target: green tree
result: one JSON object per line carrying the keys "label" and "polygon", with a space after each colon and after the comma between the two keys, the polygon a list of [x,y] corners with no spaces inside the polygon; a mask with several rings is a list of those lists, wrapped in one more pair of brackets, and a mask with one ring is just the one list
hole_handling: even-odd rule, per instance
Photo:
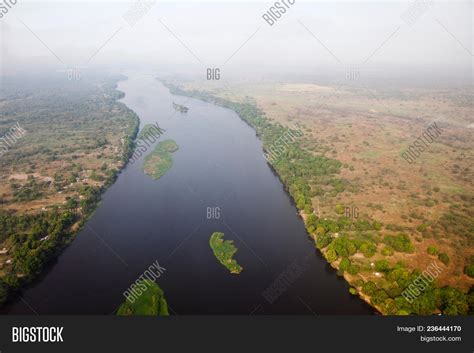
{"label": "green tree", "polygon": [[337,260],[338,256],[336,252],[333,248],[329,247],[325,253],[325,255],[324,255],[327,261],[331,263]]}
{"label": "green tree", "polygon": [[369,258],[373,256],[375,254],[376,250],[376,245],[373,243],[367,242],[363,242],[365,243],[362,243],[359,249],[362,254],[367,258]]}
{"label": "green tree", "polygon": [[383,272],[388,272],[390,268],[390,266],[387,260],[383,259],[384,260],[377,260],[375,263],[375,267],[376,271]]}
{"label": "green tree", "polygon": [[442,308],[443,314],[448,315],[467,315],[469,311],[468,297],[458,289],[448,286],[441,288],[441,292]]}
{"label": "green tree", "polygon": [[362,286],[362,292],[370,296],[374,294],[376,292],[377,288],[376,284],[375,283],[371,281],[366,281]]}

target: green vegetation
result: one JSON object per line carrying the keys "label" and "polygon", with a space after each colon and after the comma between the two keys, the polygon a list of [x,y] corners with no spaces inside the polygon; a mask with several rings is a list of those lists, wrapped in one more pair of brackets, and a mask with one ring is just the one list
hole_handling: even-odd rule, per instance
{"label": "green vegetation", "polygon": [[[449,212],[441,216],[439,221],[439,225],[447,232],[461,235],[466,238],[468,242],[468,246],[474,246],[474,216],[472,213],[468,214],[463,214],[453,209],[456,209],[452,206],[453,210]],[[472,211],[472,205],[471,207],[471,213]]]}
{"label": "green vegetation", "polygon": [[150,154],[145,157],[144,164],[144,172],[156,180],[160,179],[171,167],[173,162],[171,154],[177,150],[178,150],[178,146],[174,140],[165,140],[158,143],[154,150]]}
{"label": "green vegetation", "polygon": [[418,270],[410,271],[401,264],[398,264],[393,267],[387,267],[385,262],[383,266],[385,272],[386,280],[376,283],[372,281],[364,282],[361,287],[361,291],[365,294],[371,297],[371,302],[382,310],[383,314],[396,315],[405,315],[409,314],[428,315],[438,311],[446,315],[467,315],[469,308],[469,303],[470,297],[459,290],[448,286],[442,288],[438,288],[432,283],[428,285],[425,289],[420,289],[420,294],[410,302],[404,299],[400,294],[411,284],[413,284],[420,274]]}
{"label": "green vegetation", "polygon": [[375,263],[375,270],[381,272],[388,272],[390,268],[390,266],[387,260],[383,259],[381,260],[377,260]]}
{"label": "green vegetation", "polygon": [[397,235],[389,235],[385,236],[384,241],[384,243],[394,249],[395,251],[409,253],[413,253],[414,251],[414,247],[408,235],[401,233]]}
{"label": "green vegetation", "polygon": [[464,269],[464,273],[469,276],[469,277],[474,278],[474,255],[471,255]]}
{"label": "green vegetation", "polygon": [[369,258],[375,255],[376,251],[376,246],[374,243],[368,242],[364,242],[360,247],[360,252],[365,256],[363,257]]}
{"label": "green vegetation", "polygon": [[167,303],[162,289],[155,283],[149,280],[142,280],[136,284],[136,287],[142,289],[143,293],[137,296],[129,295],[124,303],[120,305],[117,311],[117,315],[121,316],[138,315],[163,316],[169,316]]}
{"label": "green vegetation", "polygon": [[335,207],[335,211],[336,213],[341,215],[344,214],[345,211],[344,206],[343,206],[339,204],[338,203]]}
{"label": "green vegetation", "polygon": [[215,256],[219,261],[223,265],[233,274],[238,274],[244,269],[233,259],[233,255],[237,252],[237,248],[233,244],[233,240],[223,240],[224,233],[218,232],[214,232],[210,239],[210,246],[212,249]]}
{"label": "green vegetation", "polygon": [[427,253],[431,255],[437,255],[438,253],[438,249],[434,246],[429,246],[427,249]]}
{"label": "green vegetation", "polygon": [[[12,260],[12,264],[3,268],[4,275],[0,280],[0,305],[8,298],[3,294],[12,295],[23,285],[28,283],[41,273],[46,265],[59,255],[62,249],[73,240],[74,233],[70,227],[76,223],[83,224],[87,218],[94,211],[100,200],[100,196],[105,188],[89,187],[83,187],[80,193],[83,198],[80,203],[73,199],[69,199],[63,210],[55,206],[51,211],[38,214],[32,214],[16,215],[12,212],[0,211],[0,242],[8,239]],[[79,207],[82,212],[78,213]]]}
{"label": "green vegetation", "polygon": [[390,247],[387,246],[383,248],[381,252],[383,256],[392,256],[394,254],[394,250]]}

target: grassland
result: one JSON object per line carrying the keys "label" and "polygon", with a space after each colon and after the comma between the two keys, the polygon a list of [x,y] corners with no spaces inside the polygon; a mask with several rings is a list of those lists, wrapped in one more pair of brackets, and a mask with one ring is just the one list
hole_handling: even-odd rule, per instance
{"label": "grassland", "polygon": [[143,280],[136,284],[136,287],[140,288],[144,288],[143,293],[135,297],[129,296],[123,304],[121,304],[117,311],[117,315],[122,316],[138,315],[145,316],[169,316],[167,303],[162,289],[155,283],[149,280]]}
{"label": "grassland", "polygon": [[[181,88],[169,85],[174,93],[189,95],[234,109],[257,133],[266,151],[292,126],[297,125],[305,134],[288,146],[279,158],[270,162],[295,202],[306,225],[308,233],[327,260],[352,286],[350,292],[358,295],[384,314],[428,314],[439,313],[454,315],[473,313],[474,307],[473,279],[474,227],[473,149],[472,106],[467,103],[472,92],[464,90],[432,90],[408,89],[392,90],[322,86],[311,83],[299,84],[280,83],[264,84],[239,83],[224,87],[217,83],[181,82]],[[437,121],[443,132],[440,138],[427,149],[414,164],[408,164],[401,156],[402,151],[418,137],[432,121]],[[425,287],[412,304],[401,295],[434,260],[443,269],[436,280]],[[358,207],[357,217],[344,215],[344,207]]]}
{"label": "grassland", "polygon": [[237,248],[233,244],[233,240],[223,240],[224,233],[219,232],[215,232],[211,235],[210,242],[210,246],[215,256],[219,261],[223,265],[233,274],[239,274],[243,269],[233,258],[234,254],[237,252]]}
{"label": "grassland", "polygon": [[144,168],[144,173],[156,180],[160,179],[172,166],[173,162],[172,157],[172,153],[178,150],[178,146],[174,140],[166,140],[158,143],[154,150],[150,154],[145,157],[143,169]]}

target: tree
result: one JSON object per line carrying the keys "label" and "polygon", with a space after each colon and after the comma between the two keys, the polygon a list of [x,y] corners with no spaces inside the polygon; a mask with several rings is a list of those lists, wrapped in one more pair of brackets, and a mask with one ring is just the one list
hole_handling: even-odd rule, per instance
{"label": "tree", "polygon": [[371,281],[366,281],[362,286],[362,292],[370,296],[374,294],[377,289],[377,287],[375,283]]}
{"label": "tree", "polygon": [[337,260],[338,256],[336,252],[333,248],[329,247],[325,253],[325,257],[328,262],[335,262],[333,261]]}
{"label": "tree", "polygon": [[391,247],[396,251],[400,252],[413,253],[415,249],[414,248],[413,244],[412,244],[409,236],[403,233],[401,233],[395,236],[393,235],[385,235],[384,240],[385,244]]}
{"label": "tree", "polygon": [[376,305],[379,305],[383,303],[387,298],[388,300],[388,294],[383,289],[379,289],[375,291],[375,292],[371,297],[371,302]]}
{"label": "tree", "polygon": [[352,275],[357,275],[360,271],[360,267],[359,265],[355,265],[351,264],[348,269],[347,272]]}
{"label": "tree", "polygon": [[464,273],[469,276],[469,277],[474,278],[474,264],[468,264],[470,265],[466,265],[464,269]]}
{"label": "tree", "polygon": [[316,240],[316,246],[318,249],[322,249],[329,245],[331,243],[332,239],[328,234],[324,234],[320,235],[317,235]]}
{"label": "tree", "polygon": [[318,225],[316,229],[316,233],[319,235],[324,235],[326,233],[326,229],[323,226],[319,225]]}
{"label": "tree", "polygon": [[469,310],[468,299],[466,295],[459,290],[449,286],[441,288],[440,292],[441,292],[442,308],[443,314],[448,315],[467,315]]}
{"label": "tree", "polygon": [[375,262],[375,269],[380,272],[388,272],[388,271],[390,268],[390,266],[387,260],[383,259],[384,260],[379,260]]}
{"label": "tree", "polygon": [[340,262],[339,267],[341,270],[346,271],[349,267],[351,264],[350,260],[346,257],[343,257]]}
{"label": "tree", "polygon": [[365,257],[369,258],[373,256],[375,254],[376,250],[376,246],[374,243],[364,242],[360,247],[359,249]]}

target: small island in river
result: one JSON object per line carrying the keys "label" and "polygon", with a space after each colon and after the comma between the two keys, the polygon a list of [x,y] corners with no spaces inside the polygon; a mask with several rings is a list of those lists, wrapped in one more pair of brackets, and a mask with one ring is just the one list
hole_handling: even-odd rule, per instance
{"label": "small island in river", "polygon": [[148,280],[143,280],[137,283],[136,288],[146,288],[138,295],[129,295],[124,303],[120,305],[117,311],[117,315],[122,316],[139,315],[162,316],[168,316],[168,306],[163,291],[155,282]]}
{"label": "small island in river", "polygon": [[189,109],[189,108],[183,105],[178,104],[174,102],[173,103],[173,108],[177,111],[184,113],[187,113]]}
{"label": "small island in river", "polygon": [[219,261],[223,265],[233,274],[238,274],[244,269],[231,257],[237,252],[237,248],[233,244],[233,240],[223,240],[224,233],[218,232],[214,232],[210,239],[210,246],[212,249],[215,256]]}
{"label": "small island in river", "polygon": [[172,158],[172,153],[178,150],[178,146],[174,140],[166,140],[157,144],[154,150],[150,154],[145,157],[143,169],[145,173],[151,177],[156,180],[160,179],[171,167],[173,163]]}
{"label": "small island in river", "polygon": [[158,123],[154,123],[156,124],[146,124],[141,130],[137,138],[137,140],[145,140],[143,139],[148,138],[151,136],[158,137],[163,134],[163,130],[159,127]]}

